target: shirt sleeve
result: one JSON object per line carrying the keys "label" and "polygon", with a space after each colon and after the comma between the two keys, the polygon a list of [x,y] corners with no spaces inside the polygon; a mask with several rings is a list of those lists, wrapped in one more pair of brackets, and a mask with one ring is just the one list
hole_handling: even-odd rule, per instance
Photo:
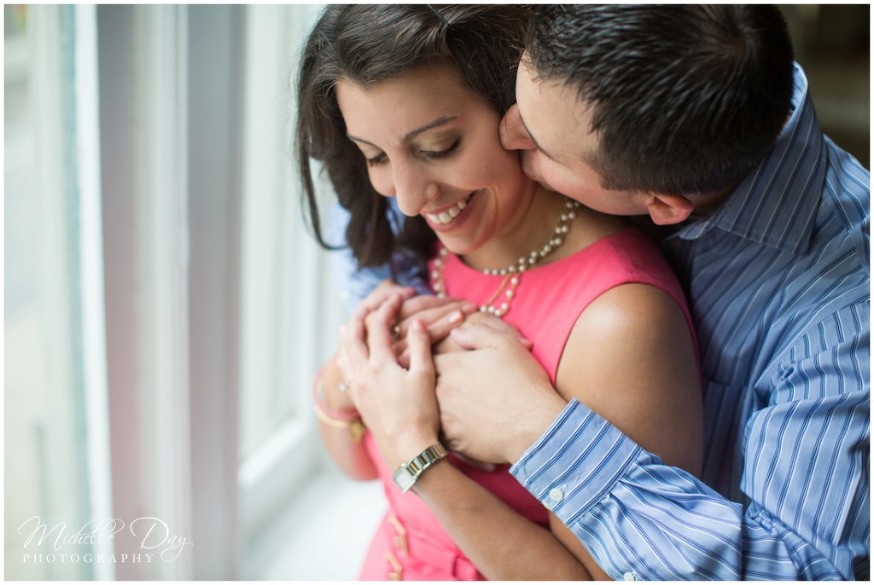
{"label": "shirt sleeve", "polygon": [[574,399],[546,432],[511,469],[512,474],[574,531],[602,568],[615,579],[672,580],[704,579],[737,580],[867,579],[869,572],[869,428],[870,392],[869,307],[867,303],[849,308],[810,329],[789,353],[805,353],[772,383],[764,406],[755,411],[744,427],[744,471],[741,486],[747,500],[746,505],[724,497],[684,470],[668,466]]}
{"label": "shirt sleeve", "polygon": [[[350,217],[349,212],[337,203],[331,209],[326,240],[343,247],[331,253],[332,274],[349,312],[383,280],[390,279],[402,285],[414,287],[421,294],[433,294],[429,286],[427,267],[424,261],[408,251],[397,251],[388,263],[377,267],[359,268],[351,249],[345,245],[345,233]],[[389,202],[391,227],[396,233],[403,227],[403,216],[399,211],[393,198]]]}

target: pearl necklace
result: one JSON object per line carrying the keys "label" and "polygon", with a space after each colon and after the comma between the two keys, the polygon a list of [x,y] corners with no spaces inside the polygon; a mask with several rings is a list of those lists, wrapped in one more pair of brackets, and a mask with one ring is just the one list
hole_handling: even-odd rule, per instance
{"label": "pearl necklace", "polygon": [[[478,310],[502,317],[508,312],[523,273],[536,265],[562,245],[576,215],[576,210],[580,204],[573,200],[567,200],[560,215],[559,220],[548,241],[539,249],[534,249],[526,256],[522,256],[513,264],[505,268],[495,269],[487,268],[480,271],[485,275],[490,276],[495,275],[504,277],[500,285],[493,295],[480,306]],[[446,289],[443,275],[446,261],[449,251],[441,245],[438,255],[434,263],[435,270],[431,274],[437,296],[445,299]],[[503,291],[503,300],[497,305],[496,300],[500,298]]]}

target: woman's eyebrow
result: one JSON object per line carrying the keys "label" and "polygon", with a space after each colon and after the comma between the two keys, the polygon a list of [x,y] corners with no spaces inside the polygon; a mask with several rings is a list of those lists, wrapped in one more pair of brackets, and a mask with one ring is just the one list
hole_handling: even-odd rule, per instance
{"label": "woman's eyebrow", "polygon": [[404,140],[408,141],[420,134],[426,131],[446,124],[456,119],[458,116],[442,116],[408,133],[404,136]]}
{"label": "woman's eyebrow", "polygon": [[[404,141],[409,141],[422,133],[440,126],[444,125],[457,119],[457,116],[441,116],[407,133],[404,137]],[[350,134],[346,134],[348,138],[354,141],[376,147],[371,142],[354,136]]]}

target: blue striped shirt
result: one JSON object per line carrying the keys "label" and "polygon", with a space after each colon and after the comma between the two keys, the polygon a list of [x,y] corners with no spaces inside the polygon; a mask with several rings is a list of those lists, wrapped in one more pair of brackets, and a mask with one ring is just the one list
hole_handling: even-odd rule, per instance
{"label": "blue striped shirt", "polygon": [[[706,459],[701,479],[663,463],[582,404],[573,400],[538,442],[510,469],[517,479],[574,530],[603,569],[613,577],[658,580],[713,579],[866,579],[869,573],[869,214],[869,172],[822,134],[807,90],[807,81],[798,66],[792,116],[770,155],[712,216],[687,223],[662,243],[686,287],[699,336],[704,384]],[[342,272],[361,298],[384,274],[356,270],[348,258]],[[406,263],[404,274],[422,277]]]}
{"label": "blue striped shirt", "polygon": [[869,172],[821,133],[800,66],[797,70],[793,114],[769,157],[747,178],[713,216],[688,223],[662,243],[687,289],[701,351],[705,413],[705,465],[701,480],[661,462],[580,403],[573,400],[549,430],[510,470],[544,504],[556,487],[564,497],[551,508],[577,534],[600,565],[615,579],[630,574],[644,580],[727,579],[848,579],[869,577],[869,508]]}

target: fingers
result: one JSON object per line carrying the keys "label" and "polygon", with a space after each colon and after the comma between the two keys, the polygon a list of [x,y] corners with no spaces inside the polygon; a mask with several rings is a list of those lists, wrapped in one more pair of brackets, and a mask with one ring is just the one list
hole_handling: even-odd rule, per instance
{"label": "fingers", "polygon": [[[464,320],[464,316],[476,312],[476,305],[468,301],[443,299],[433,296],[421,295],[405,301],[399,315],[398,328],[398,337],[403,338],[406,334],[408,328],[414,318],[421,320],[427,327],[433,343],[438,341],[446,336],[452,328]],[[453,316],[454,322],[446,320]]]}
{"label": "fingers", "polygon": [[[448,351],[458,348],[453,344],[449,343],[448,335],[451,330],[464,322],[465,317],[461,310],[455,310],[443,319],[436,322],[426,328],[432,347],[432,354]],[[399,364],[403,367],[408,368],[410,356],[407,337],[402,337],[393,344],[393,351]]]}
{"label": "fingers", "polygon": [[[449,335],[450,331],[463,323],[465,318],[464,313],[460,310],[453,310],[446,316],[434,321],[429,324],[428,320],[417,317],[418,320],[425,324],[427,334],[428,334],[432,344],[439,343]],[[405,347],[405,337],[408,333],[403,325],[399,325],[396,345],[395,347],[396,353],[402,352]]]}
{"label": "fingers", "polygon": [[366,311],[357,311],[340,330],[341,344],[339,362],[347,378],[353,378],[356,371],[360,371],[366,364],[369,358],[369,353],[366,341],[366,332],[364,322]]}
{"label": "fingers", "polygon": [[393,352],[399,364],[405,368],[409,368],[409,359],[410,357],[407,337],[395,342],[393,346]]}
{"label": "fingers", "polygon": [[505,333],[516,333],[516,328],[499,317],[485,312],[478,312],[466,320],[467,325],[480,325],[488,327],[498,332]]}
{"label": "fingers", "polygon": [[415,316],[419,316],[427,323],[429,319],[416,314],[433,310],[437,314],[445,314],[453,310],[463,310],[466,312],[473,312],[477,308],[472,302],[459,299],[442,298],[435,295],[419,295],[405,300],[404,305],[400,314],[400,319],[404,320],[408,320]]}
{"label": "fingers", "polygon": [[416,292],[414,288],[401,286],[388,279],[383,281],[366,297],[359,303],[358,310],[366,309],[369,312],[377,309],[393,295],[401,295],[404,299],[408,299],[414,296]]}
{"label": "fingers", "polygon": [[433,375],[434,367],[431,352],[431,342],[427,331],[423,323],[419,320],[414,320],[408,333],[409,369],[410,373],[423,373],[429,375]]}
{"label": "fingers", "polygon": [[394,340],[393,328],[397,312],[400,308],[403,301],[403,295],[397,294],[390,297],[374,311],[370,312],[366,318],[367,338],[367,344],[372,356],[382,359],[390,356],[394,362],[394,354],[392,347]]}
{"label": "fingers", "polygon": [[513,329],[497,329],[491,326],[481,323],[477,323],[454,329],[450,333],[453,340],[460,346],[465,349],[471,350],[482,349],[492,347],[498,347],[508,342],[521,343],[519,334]]}
{"label": "fingers", "polygon": [[436,343],[444,339],[449,335],[450,331],[463,323],[466,315],[460,310],[455,310],[450,313],[444,318],[438,320],[429,325],[427,329],[429,335],[432,343]]}
{"label": "fingers", "polygon": [[[512,325],[500,318],[483,312],[478,312],[466,317],[463,328],[465,329],[473,327],[487,328],[499,335],[509,338],[514,338],[525,347],[530,350],[533,345],[533,343],[525,337]],[[464,347],[467,347],[457,339],[463,339],[464,337],[457,338],[452,336],[457,342]]]}
{"label": "fingers", "polygon": [[[388,324],[394,321],[394,316],[405,297],[405,293],[394,289],[400,289],[390,281],[386,281],[377,288],[393,289],[394,293],[387,296],[384,302],[374,309],[369,308],[366,302],[361,302],[350,319],[340,330],[341,346],[338,358],[339,365],[348,378],[354,378],[356,373],[363,370],[374,353],[378,354],[386,346],[390,347],[393,340]],[[371,296],[370,300],[377,297]]]}

